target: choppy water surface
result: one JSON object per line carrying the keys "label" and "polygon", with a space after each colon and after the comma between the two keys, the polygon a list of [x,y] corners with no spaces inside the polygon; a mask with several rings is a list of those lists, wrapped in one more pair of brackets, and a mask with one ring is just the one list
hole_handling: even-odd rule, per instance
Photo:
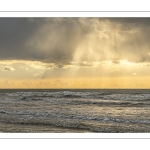
{"label": "choppy water surface", "polygon": [[79,132],[101,132],[110,133],[123,132],[130,133],[137,132],[150,132],[150,90],[113,90],[109,89],[101,90],[73,90],[68,90],[0,90],[0,132],[22,132],[20,133],[29,132],[72,132],[70,133]]}

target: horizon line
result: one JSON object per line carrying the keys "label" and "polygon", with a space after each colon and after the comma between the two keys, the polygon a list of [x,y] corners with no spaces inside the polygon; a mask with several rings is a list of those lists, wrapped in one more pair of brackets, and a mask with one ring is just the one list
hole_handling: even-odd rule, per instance
{"label": "horizon line", "polygon": [[0,11],[1,12],[130,12],[128,13],[133,12],[150,12],[150,11]]}
{"label": "horizon line", "polygon": [[67,89],[76,90],[89,90],[87,89],[92,90],[103,90],[108,89],[106,90],[113,89],[111,90],[120,89],[123,90],[121,89],[129,90],[127,89],[132,90],[145,90],[143,89],[148,90],[150,90],[150,88],[0,88],[0,90],[19,90],[17,89],[22,90],[69,90]]}

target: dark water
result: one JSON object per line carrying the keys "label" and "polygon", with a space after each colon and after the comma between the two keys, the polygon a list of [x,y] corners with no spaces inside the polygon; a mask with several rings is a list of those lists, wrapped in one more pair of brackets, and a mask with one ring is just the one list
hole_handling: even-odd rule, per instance
{"label": "dark water", "polygon": [[121,90],[117,89],[113,90],[109,89],[101,90],[70,90],[72,89],[65,90],[59,89],[61,90],[21,90],[0,90],[0,132],[22,132],[20,133],[29,132],[35,132],[39,133],[40,132],[52,132],[56,133],[57,132],[72,132],[70,133],[79,132],[97,132],[112,133],[123,132],[127,133],[140,132],[150,132],[150,90],[137,90],[133,89],[127,90],[123,89]]}

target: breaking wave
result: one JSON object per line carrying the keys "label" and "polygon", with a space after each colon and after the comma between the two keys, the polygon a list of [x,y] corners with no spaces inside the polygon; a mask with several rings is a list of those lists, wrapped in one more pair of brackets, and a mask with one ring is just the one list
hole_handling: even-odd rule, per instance
{"label": "breaking wave", "polygon": [[65,91],[61,91],[59,92],[18,92],[10,93],[6,93],[6,96],[11,97],[28,97],[25,99],[25,98],[21,100],[28,100],[26,99],[29,97],[43,97],[60,98],[88,98],[86,99],[90,98],[97,99],[114,100],[136,100],[140,101],[145,100],[150,100],[150,94],[109,94],[102,92],[79,92]]}

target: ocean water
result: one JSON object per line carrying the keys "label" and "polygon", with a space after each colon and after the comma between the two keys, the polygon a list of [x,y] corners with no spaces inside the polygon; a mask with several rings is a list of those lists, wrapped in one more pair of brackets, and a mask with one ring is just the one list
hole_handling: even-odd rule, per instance
{"label": "ocean water", "polygon": [[140,133],[150,132],[150,90],[146,89],[98,89],[78,90],[69,89],[65,90],[61,89],[57,90],[52,90],[47,89],[43,90],[34,90],[29,89],[23,90],[19,89],[11,90],[4,90],[0,89],[0,132],[5,132],[14,133],[18,132],[23,133],[25,132],[30,133],[59,133],[64,133],[68,132],[73,133],[95,132],[104,133],[135,133],[142,132]]}

